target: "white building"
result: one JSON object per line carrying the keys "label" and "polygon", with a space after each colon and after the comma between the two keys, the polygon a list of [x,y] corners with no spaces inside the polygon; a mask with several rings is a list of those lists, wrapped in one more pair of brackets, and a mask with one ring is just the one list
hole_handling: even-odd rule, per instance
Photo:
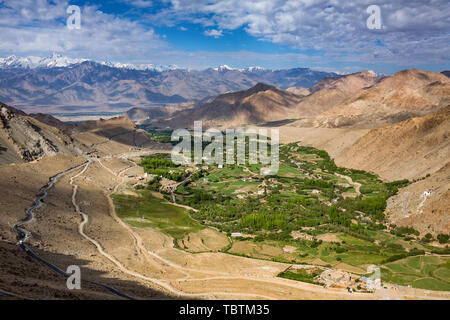
{"label": "white building", "polygon": [[242,233],[238,232],[233,232],[235,233],[231,233],[231,237],[243,237],[244,235]]}
{"label": "white building", "polygon": [[375,279],[373,279],[365,277],[361,277],[360,279],[362,287],[368,290],[373,290],[381,288],[381,281],[379,278]]}

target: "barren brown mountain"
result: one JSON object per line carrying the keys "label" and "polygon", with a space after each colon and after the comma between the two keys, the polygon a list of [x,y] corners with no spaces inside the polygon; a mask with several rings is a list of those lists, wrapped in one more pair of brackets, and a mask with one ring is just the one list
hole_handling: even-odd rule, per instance
{"label": "barren brown mountain", "polygon": [[31,114],[29,115],[37,120],[50,126],[55,127],[59,129],[65,133],[69,135],[71,134],[75,126],[75,125],[65,122],[62,121],[48,114],[41,113],[37,113],[35,114]]}
{"label": "barren brown mountain", "polygon": [[406,179],[415,179],[437,171],[450,160],[450,105],[437,112],[423,117],[409,119],[393,125],[388,125],[370,131],[349,148],[336,159],[337,163],[344,166],[361,169],[373,172],[388,180]]}
{"label": "barren brown mountain", "polygon": [[304,98],[297,106],[299,117],[305,117],[307,118],[299,121],[304,126],[311,126],[314,120],[310,118],[320,114],[342,103],[353,94],[358,91],[376,84],[379,80],[375,73],[367,71],[357,73],[351,74],[339,77],[326,78],[320,81],[312,88],[309,90],[313,93]]}
{"label": "barren brown mountain", "polygon": [[363,88],[371,87],[372,86],[379,81],[377,74],[372,71],[364,71],[356,73],[338,77],[332,77],[324,78],[311,88],[311,92],[315,92],[321,90],[330,90],[334,89],[349,92],[355,92]]}
{"label": "barren brown mountain", "polygon": [[450,234],[450,161],[445,166],[438,171],[423,180],[418,181],[400,190],[398,194],[388,200],[388,204],[385,213],[391,223],[401,226],[411,226],[423,234],[430,233],[435,236],[441,233],[446,234]]}
{"label": "barren brown mountain", "polygon": [[127,118],[138,123],[146,122],[151,121],[157,119],[165,119],[170,118],[172,114],[178,111],[191,109],[195,107],[197,103],[190,102],[188,103],[182,103],[174,105],[169,105],[162,107],[141,108],[137,107],[130,109],[126,113]]}
{"label": "barren brown mountain", "polygon": [[[379,81],[375,73],[365,71],[340,77],[327,78],[321,81],[311,89],[299,87],[292,87],[285,91],[278,88],[260,83],[248,90],[224,94],[219,96],[210,103],[197,105],[194,109],[175,112],[169,122],[162,122],[163,126],[179,127],[192,126],[193,120],[202,120],[209,126],[213,125],[232,126],[244,124],[265,122],[289,119],[295,119],[317,115],[341,103],[359,90],[373,85]],[[310,124],[312,119],[307,119],[306,123]]]}
{"label": "barren brown mountain", "polygon": [[376,84],[369,88],[360,90],[355,94],[321,114],[314,122],[314,126],[335,127],[356,126],[370,128],[375,128],[381,125],[398,122],[416,116],[422,116],[446,106],[450,103],[450,79],[440,73],[429,72],[416,69],[412,69],[399,72],[393,76],[384,78]]}
{"label": "barren brown mountain", "polygon": [[309,88],[299,87],[289,87],[286,91],[290,92],[299,96],[307,96],[311,94],[311,90]]}
{"label": "barren brown mountain", "polygon": [[188,127],[193,125],[194,121],[202,120],[205,126],[232,126],[244,124],[297,118],[296,105],[302,98],[294,94],[275,87],[260,83],[255,86],[247,90],[223,94],[219,96],[210,103],[204,104],[190,110],[186,110],[174,113],[172,118],[167,123],[172,127]]}
{"label": "barren brown mountain", "polygon": [[59,154],[80,155],[85,148],[82,144],[76,142],[68,135],[62,131],[60,129],[42,122],[24,113],[0,103],[0,163],[8,163],[30,161],[44,157]]}

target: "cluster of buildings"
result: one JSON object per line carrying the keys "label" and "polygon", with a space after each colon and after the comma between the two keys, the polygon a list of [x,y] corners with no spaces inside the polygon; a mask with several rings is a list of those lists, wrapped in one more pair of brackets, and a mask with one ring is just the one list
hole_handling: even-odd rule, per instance
{"label": "cluster of buildings", "polygon": [[318,277],[318,281],[328,287],[345,288],[349,288],[350,292],[356,289],[361,289],[365,290],[370,291],[383,288],[381,281],[382,280],[378,278],[366,277],[364,276],[360,277],[341,270],[329,269],[321,273]]}
{"label": "cluster of buildings", "polygon": [[356,287],[356,281],[358,277],[346,272],[340,270],[328,269],[320,274],[318,277],[318,281],[326,287],[337,287],[339,288]]}

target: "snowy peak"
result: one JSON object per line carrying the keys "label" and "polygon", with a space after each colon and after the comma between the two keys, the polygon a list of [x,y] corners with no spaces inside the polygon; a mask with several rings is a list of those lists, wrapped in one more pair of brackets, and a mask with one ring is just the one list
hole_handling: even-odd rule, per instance
{"label": "snowy peak", "polygon": [[222,65],[220,66],[212,69],[219,72],[236,71],[250,73],[265,71],[265,69],[261,67],[257,66],[253,66],[245,68],[233,68],[227,65]]}
{"label": "snowy peak", "polygon": [[171,70],[176,70],[181,68],[179,66],[173,65],[166,66],[149,64],[134,64],[124,63],[116,62],[118,63],[106,62],[100,62],[100,64],[115,68],[134,70],[149,71],[154,71],[161,72]]}
{"label": "snowy peak", "polygon": [[237,69],[232,68],[227,65],[222,65],[216,68],[213,68],[215,71],[224,72],[228,71],[237,70]]}
{"label": "snowy peak", "polygon": [[[54,52],[52,55],[43,58],[41,57],[30,56],[26,57],[18,57],[14,55],[4,58],[0,58],[0,69],[13,68],[24,68],[28,69],[41,68],[47,68],[66,67],[88,61],[94,61],[87,59],[73,59]],[[152,71],[163,72],[163,71],[180,69],[177,65],[172,65],[167,66],[148,64],[139,64],[104,62],[98,62],[100,64],[114,68],[137,70]]]}
{"label": "snowy peak", "polygon": [[[47,57],[35,57],[37,56],[19,57],[14,55],[4,58],[0,58],[0,69],[15,68],[24,68],[28,69],[43,68],[70,67],[69,66],[89,61],[113,68],[144,71],[150,71],[161,72],[175,70],[179,70],[183,69],[176,65],[168,65],[168,66],[149,64],[138,64],[104,61],[98,62],[87,59],[73,59],[54,52],[53,54]],[[224,73],[230,71],[237,71],[247,73],[257,73],[267,71],[263,68],[258,66],[253,66],[245,68],[233,68],[227,65],[222,65],[215,68],[210,68],[214,71]]]}
{"label": "snowy peak", "polygon": [[23,57],[25,58],[14,56],[16,55],[11,55],[11,56],[4,58],[0,58],[0,67],[3,68],[16,68],[21,67],[26,68],[30,68],[37,64],[41,58],[37,57]]}
{"label": "snowy peak", "polygon": [[44,58],[41,59],[38,64],[38,67],[45,67],[49,68],[58,67],[65,67],[69,66],[73,64],[81,63],[85,61],[87,61],[87,59],[72,59],[62,55],[55,53],[54,52],[51,56]]}
{"label": "snowy peak", "polygon": [[42,67],[46,68],[61,67],[66,67],[70,65],[87,61],[87,59],[72,59],[61,55],[54,52],[51,56],[43,58],[39,57],[32,56],[24,57],[18,57],[14,55],[4,58],[0,58],[0,68],[37,68]]}

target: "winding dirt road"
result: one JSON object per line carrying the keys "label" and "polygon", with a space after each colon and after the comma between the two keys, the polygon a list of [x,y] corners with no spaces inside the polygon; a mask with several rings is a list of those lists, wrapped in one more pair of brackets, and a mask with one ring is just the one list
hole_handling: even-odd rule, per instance
{"label": "winding dirt road", "polygon": [[[26,211],[27,216],[25,220],[16,223],[12,228],[18,233],[19,237],[18,246],[26,253],[34,259],[40,262],[57,273],[65,277],[69,277],[70,275],[55,265],[39,256],[25,244],[26,240],[32,235],[29,231],[22,228],[25,225],[31,223],[34,219],[34,211],[43,205],[43,200],[48,194],[48,190],[52,188],[54,184],[58,182],[58,179],[85,166],[84,171],[92,160],[88,160],[87,162],[72,168],[70,168],[50,178],[48,184],[41,188],[40,192],[34,200],[34,204],[29,208]],[[87,280],[81,280],[84,282],[99,286],[107,290],[116,296],[127,299],[134,299],[109,286],[98,282]]]}
{"label": "winding dirt road", "polygon": [[[166,259],[157,254],[146,249],[144,245],[141,236],[135,232],[132,228],[120,219],[117,215],[111,195],[117,192],[118,188],[123,184],[125,179],[122,175],[127,171],[136,166],[136,163],[130,161],[133,165],[116,173],[105,165],[100,159],[96,159],[103,168],[120,179],[111,192],[107,194],[111,215],[115,221],[125,228],[134,240],[135,245],[139,252],[149,259],[157,259],[164,265],[169,266],[183,273],[185,277],[174,280],[177,282],[219,280],[231,280],[252,281],[271,284],[299,289],[317,293],[325,293],[326,289],[304,283],[290,281],[290,280],[278,278],[265,278],[242,276],[236,276],[223,272],[211,270],[202,270],[184,267]],[[93,243],[94,243],[100,253],[116,265],[122,272],[152,283],[166,290],[170,293],[179,297],[196,297],[213,298],[217,296],[264,299],[277,299],[273,296],[241,292],[207,292],[193,293],[185,292],[174,287],[167,282],[156,278],[146,276],[128,269],[116,259],[104,251],[104,250],[98,242],[85,235],[83,236]],[[84,218],[82,225],[80,225],[80,233],[84,234],[83,227],[87,221],[87,216],[79,210],[76,200],[76,188],[74,188],[74,193],[72,198],[76,209]],[[188,272],[193,272],[203,274],[210,276],[203,278],[192,278]],[[191,210],[196,210],[193,208],[178,204],[171,204]],[[347,295],[345,292],[335,294],[342,297]]]}
{"label": "winding dirt road", "polygon": [[[231,296],[264,299],[274,299],[276,298],[264,295],[244,293],[223,292],[188,293],[177,289],[168,283],[157,278],[149,277],[131,270],[127,268],[115,258],[106,252],[98,242],[85,234],[83,228],[88,221],[88,216],[81,211],[76,201],[76,195],[78,186],[72,182],[75,178],[79,177],[86,171],[88,164],[81,172],[72,178],[70,184],[74,186],[72,197],[73,204],[77,212],[82,215],[83,219],[79,226],[79,233],[85,238],[95,245],[99,253],[105,257],[118,267],[122,272],[140,279],[151,282],[156,285],[164,289],[173,295],[181,297],[200,297],[211,298],[215,296]],[[147,250],[143,244],[142,238],[117,216],[114,204],[112,200],[111,195],[117,192],[118,188],[123,184],[124,179],[121,175],[137,165],[132,161],[133,166],[124,169],[117,173],[112,170],[102,163],[101,159],[96,159],[104,169],[122,180],[120,181],[107,196],[110,207],[111,214],[114,220],[127,230],[129,234],[134,238],[135,245],[139,252],[148,258],[155,258],[159,260],[163,263],[172,267],[182,272],[186,276],[176,281],[186,281],[190,276],[187,271],[214,275],[225,274],[220,272],[191,269],[183,267],[163,258],[155,253]]]}

